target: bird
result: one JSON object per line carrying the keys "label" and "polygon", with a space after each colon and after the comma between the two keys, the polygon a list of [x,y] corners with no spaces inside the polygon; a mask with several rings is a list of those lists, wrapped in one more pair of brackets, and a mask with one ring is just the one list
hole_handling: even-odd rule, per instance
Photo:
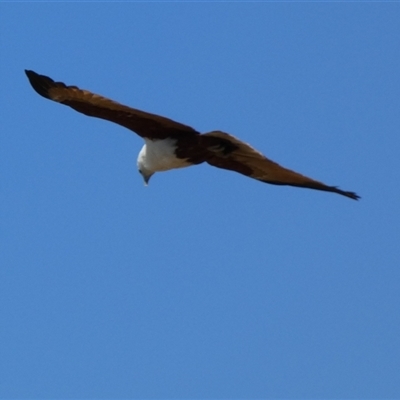
{"label": "bird", "polygon": [[361,198],[356,193],[342,190],[335,186],[330,186],[279,165],[248,144],[229,134],[221,131],[213,131],[202,134],[191,127],[168,118],[129,107],[107,98],[75,86],[69,86],[64,83],[55,81],[47,76],[39,74],[31,70],[24,70],[31,85],[36,92],[43,97],[65,105],[85,115],[110,121],[120,125],[134,132],[144,139],[144,144],[138,155],[137,162],[138,171],[142,176],[146,186],[154,173],[206,163],[215,167],[236,172],[265,183],[276,185],[286,185],[336,193],[355,200]]}

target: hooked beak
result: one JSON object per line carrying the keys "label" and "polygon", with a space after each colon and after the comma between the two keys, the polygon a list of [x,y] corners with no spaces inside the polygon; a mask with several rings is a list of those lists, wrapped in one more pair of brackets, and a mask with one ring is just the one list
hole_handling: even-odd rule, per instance
{"label": "hooked beak", "polygon": [[142,169],[138,169],[139,173],[141,174],[144,181],[144,185],[147,186],[148,186],[149,181],[151,177],[154,173],[155,172],[151,172],[147,173],[147,171]]}
{"label": "hooked beak", "polygon": [[144,184],[146,186],[148,186],[149,182],[150,179],[153,174],[151,174],[146,176],[144,175],[143,174]]}

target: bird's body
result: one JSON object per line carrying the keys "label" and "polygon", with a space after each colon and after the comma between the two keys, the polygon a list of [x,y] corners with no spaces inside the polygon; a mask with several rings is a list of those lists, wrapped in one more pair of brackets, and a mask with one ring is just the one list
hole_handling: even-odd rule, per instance
{"label": "bird's body", "polygon": [[139,172],[143,175],[146,185],[150,177],[156,172],[161,172],[193,165],[184,158],[178,158],[175,153],[177,148],[176,139],[168,139],[157,139],[153,140],[149,139],[144,139],[145,143],[140,151],[138,155],[137,164]]}
{"label": "bird's body", "polygon": [[201,134],[190,127],[167,118],[128,107],[85,90],[80,89],[74,86],[67,86],[63,83],[54,81],[49,77],[30,71],[26,71],[29,81],[37,93],[44,97],[69,106],[77,111],[89,116],[105,119],[123,126],[133,131],[143,138],[145,143],[139,153],[137,162],[139,171],[147,184],[152,175],[157,172],[186,167],[206,162],[211,165],[220,168],[234,171],[266,183],[302,187],[337,193],[356,200],[360,197],[353,192],[344,191],[334,186],[329,186],[283,167],[267,158],[249,145],[226,133],[217,131]]}
{"label": "bird's body", "polygon": [[175,153],[177,148],[175,139],[161,139],[157,140],[145,139],[145,143],[138,155],[138,166],[143,166],[150,171],[157,172],[167,171],[173,169],[186,167],[192,165],[192,164],[184,159],[177,157]]}

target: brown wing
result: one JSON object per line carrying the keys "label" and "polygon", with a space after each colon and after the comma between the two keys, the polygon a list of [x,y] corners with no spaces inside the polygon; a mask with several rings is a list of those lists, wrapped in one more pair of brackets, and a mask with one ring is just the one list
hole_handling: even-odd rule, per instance
{"label": "brown wing", "polygon": [[69,106],[77,111],[86,115],[103,119],[119,124],[135,132],[140,136],[152,139],[163,139],[169,137],[179,137],[183,135],[197,134],[199,133],[192,128],[164,117],[131,108],[85,90],[82,90],[75,86],[67,86],[63,83],[54,81],[50,78],[46,76],[38,74],[32,71],[26,70],[26,74],[32,86],[37,93],[46,98]]}
{"label": "brown wing", "polygon": [[219,168],[235,171],[250,177],[270,184],[295,186],[337,193],[355,200],[359,199],[359,196],[353,192],[343,191],[333,186],[328,186],[322,183],[285,168],[274,162],[268,159],[262,154],[247,144],[228,134],[217,131],[201,135],[203,141],[203,145],[207,147],[208,151],[208,155],[206,160],[209,164]]}

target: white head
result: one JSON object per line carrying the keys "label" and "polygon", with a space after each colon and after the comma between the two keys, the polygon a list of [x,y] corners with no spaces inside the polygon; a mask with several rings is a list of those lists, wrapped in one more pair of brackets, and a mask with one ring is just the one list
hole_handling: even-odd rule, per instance
{"label": "white head", "polygon": [[147,149],[146,143],[142,148],[138,155],[137,162],[138,169],[144,180],[145,185],[147,186],[151,176],[153,175],[155,171],[152,171],[148,166],[146,155]]}
{"label": "white head", "polygon": [[176,147],[176,139],[169,138],[163,139],[153,140],[145,138],[145,144],[139,153],[137,161],[138,168],[144,179],[146,186],[150,178],[155,172],[167,171],[172,169],[185,167],[193,165],[185,159],[178,158],[175,153]]}

